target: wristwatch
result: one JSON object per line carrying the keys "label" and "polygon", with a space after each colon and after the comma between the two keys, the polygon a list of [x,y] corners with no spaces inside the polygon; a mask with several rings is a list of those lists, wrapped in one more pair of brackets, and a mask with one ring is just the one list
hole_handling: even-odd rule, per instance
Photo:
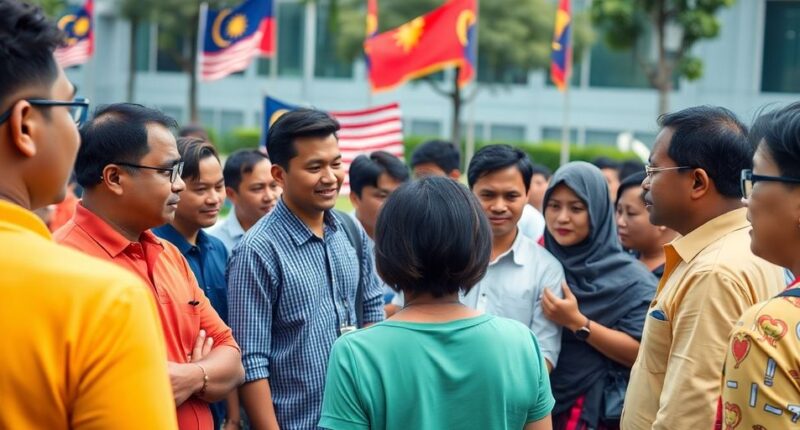
{"label": "wristwatch", "polygon": [[582,341],[586,341],[590,335],[591,333],[590,325],[591,321],[588,317],[587,320],[584,326],[578,329],[573,333],[576,337],[576,338]]}

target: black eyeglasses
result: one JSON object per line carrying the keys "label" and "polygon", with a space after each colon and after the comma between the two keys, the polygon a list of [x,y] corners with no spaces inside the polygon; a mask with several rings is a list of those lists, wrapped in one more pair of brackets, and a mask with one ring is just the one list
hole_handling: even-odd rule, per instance
{"label": "black eyeglasses", "polygon": [[170,171],[170,182],[173,183],[181,176],[184,168],[184,162],[176,162],[172,167],[167,168],[138,165],[127,163],[121,162],[111,163],[132,168],[143,169],[147,169],[165,172]]}
{"label": "black eyeglasses", "polygon": [[[24,99],[34,106],[52,107],[57,106],[64,106],[68,107],[71,116],[77,125],[81,125],[86,119],[88,115],[89,100],[85,98],[76,98],[72,101],[64,101],[41,99]],[[10,116],[13,106],[12,107],[0,115],[0,124],[4,123]]]}
{"label": "black eyeglasses", "polygon": [[800,184],[800,178],[794,178],[779,176],[770,176],[753,174],[751,169],[746,169],[741,171],[741,189],[744,199],[749,199],[752,193],[753,187],[755,183],[760,181],[777,182],[795,184]]}

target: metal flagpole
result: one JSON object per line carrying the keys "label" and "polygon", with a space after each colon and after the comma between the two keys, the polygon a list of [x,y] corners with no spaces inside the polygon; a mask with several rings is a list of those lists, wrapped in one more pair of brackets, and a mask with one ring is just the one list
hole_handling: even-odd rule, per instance
{"label": "metal flagpole", "polygon": [[570,154],[570,101],[569,97],[570,83],[568,77],[566,80],[564,94],[563,118],[560,160],[560,165],[562,166],[569,162]]}
{"label": "metal flagpole", "polygon": [[[475,93],[473,93],[473,100],[469,101],[469,105],[468,124],[466,140],[465,168],[468,167],[475,150],[475,105],[477,102],[477,97]],[[479,45],[478,40],[479,36],[480,14],[480,0],[476,1],[476,10],[477,14],[475,25],[475,38],[474,42],[475,56],[475,60],[473,82],[473,91],[478,92],[478,63]]]}

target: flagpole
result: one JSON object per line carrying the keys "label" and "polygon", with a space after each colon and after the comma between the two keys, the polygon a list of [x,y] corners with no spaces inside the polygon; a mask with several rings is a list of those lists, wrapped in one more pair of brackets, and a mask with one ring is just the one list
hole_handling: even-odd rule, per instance
{"label": "flagpole", "polygon": [[[194,82],[195,91],[197,91],[195,103],[199,104],[199,81],[198,77],[201,72],[202,58],[204,50],[204,40],[206,31],[208,4],[204,2],[200,4],[198,28],[196,46],[197,51],[194,65],[195,69],[192,78]],[[190,118],[190,121],[194,121],[194,118]]]}
{"label": "flagpole", "polygon": [[569,79],[566,79],[564,93],[564,99],[562,128],[560,160],[560,165],[563,166],[569,162],[570,154],[570,99],[569,95],[570,85]]}
{"label": "flagpole", "polygon": [[[468,124],[466,140],[466,149],[465,166],[468,167],[475,152],[475,105],[477,102],[476,96],[470,101],[468,101],[469,105]],[[477,17],[475,25],[475,65],[473,80],[473,91],[478,92],[478,67],[477,67],[479,51],[479,36],[480,14],[480,1],[476,0],[476,7]]]}
{"label": "flagpole", "polygon": [[315,68],[316,25],[317,5],[317,1],[311,1],[306,3],[306,13],[304,27],[305,27],[304,54],[304,65],[302,85],[302,91],[304,103],[310,103],[310,88],[311,82],[314,78]]}

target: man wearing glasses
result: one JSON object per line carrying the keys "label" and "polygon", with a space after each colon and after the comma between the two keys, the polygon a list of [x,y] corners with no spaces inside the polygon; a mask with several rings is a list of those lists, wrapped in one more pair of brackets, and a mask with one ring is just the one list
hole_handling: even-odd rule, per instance
{"label": "man wearing glasses", "polygon": [[30,211],[63,200],[65,186],[80,144],[76,123],[84,118],[88,101],[74,99],[75,90],[53,58],[53,49],[60,43],[61,34],[38,8],[13,0],[0,0],[0,173],[0,296],[0,330],[5,344],[0,355],[0,429],[87,429],[91,428],[136,429],[140,428],[175,429],[176,423],[167,372],[163,362],[165,350],[153,300],[140,279],[121,268],[54,243],[45,225]]}
{"label": "man wearing glasses", "polygon": [[719,383],[730,331],[743,312],[751,306],[772,296],[784,286],[782,269],[755,256],[750,249],[750,227],[743,204],[739,178],[741,170],[752,167],[753,147],[748,143],[746,127],[729,110],[717,107],[701,106],[662,116],[658,121],[662,129],[656,140],[643,186],[651,223],[671,228],[683,235],[665,246],[666,263],[665,271],[645,321],[641,345],[629,382],[621,425],[622,429],[695,429],[712,428],[720,392]]}
{"label": "man wearing glasses", "polygon": [[55,233],[56,240],[95,256],[114,262],[136,274],[148,284],[157,302],[167,349],[168,368],[177,412],[179,428],[210,430],[214,427],[208,403],[221,400],[242,381],[244,372],[241,363],[239,349],[228,328],[219,317],[198,285],[189,265],[178,249],[167,241],[160,240],[149,230],[173,220],[179,197],[185,186],[181,176],[183,165],[171,129],[176,126],[174,120],[158,111],[133,104],[114,104],[99,108],[93,119],[81,128],[82,143],[75,165],[77,182],[84,188],[83,200],[71,221]]}

